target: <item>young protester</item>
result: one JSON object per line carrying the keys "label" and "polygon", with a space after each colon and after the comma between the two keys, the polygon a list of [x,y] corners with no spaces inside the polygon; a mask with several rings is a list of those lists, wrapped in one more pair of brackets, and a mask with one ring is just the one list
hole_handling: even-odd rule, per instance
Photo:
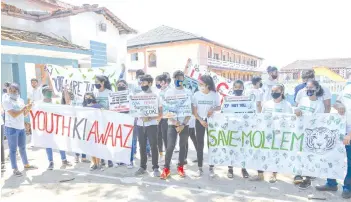
{"label": "young protester", "polygon": [[[262,108],[262,113],[293,113],[293,110],[291,105],[289,102],[285,100],[285,94],[284,96],[285,91],[285,87],[281,84],[277,84],[272,87],[271,94],[272,99],[264,103],[263,107]],[[277,180],[277,172],[273,172],[273,173],[269,181],[271,183],[275,183]],[[263,173],[261,170],[259,173],[259,178],[263,179]]]}
{"label": "young protester", "polygon": [[[97,102],[105,109],[108,110],[106,103],[108,103],[109,92],[110,93],[114,92],[112,90],[112,88],[110,82],[107,76],[101,75],[97,75],[96,77],[95,84],[95,88],[98,90],[95,99],[96,97]],[[109,160],[108,161],[108,167],[113,167],[113,162]],[[103,166],[107,165],[106,164],[104,159],[101,159],[101,165]]]}
{"label": "young protester", "polygon": [[[43,85],[41,89],[42,90],[43,98],[42,102],[52,104],[52,97],[53,93],[49,86],[45,85]],[[48,170],[53,170],[54,166],[53,157],[53,152],[52,148],[46,148],[46,151],[49,163]],[[59,151],[61,157],[62,165],[63,166],[72,166],[72,165],[67,159],[65,151]],[[37,103],[39,103],[38,100]]]}
{"label": "young protester", "polygon": [[267,72],[269,76],[268,80],[264,81],[262,86],[263,94],[262,101],[265,102],[269,100],[271,100],[271,93],[272,87],[277,84],[278,84],[278,70],[277,68],[273,66],[269,66],[267,69]]}
{"label": "young protester", "polygon": [[[158,127],[158,145],[160,156],[164,156],[163,143],[166,149],[167,147],[167,134],[168,124],[168,120],[164,118],[162,118],[159,120]],[[165,92],[169,89],[169,85],[172,79],[168,78],[167,74],[163,74],[156,77],[156,88],[160,90],[159,94],[161,101],[164,97]]]}
{"label": "young protester", "polygon": [[[336,103],[334,107],[339,113],[340,114],[344,115],[346,110],[346,131],[347,133],[344,138],[343,142],[345,146],[347,159],[347,167],[346,176],[345,176],[343,189],[342,196],[345,199],[350,199],[351,197],[351,85],[347,85],[337,99]],[[334,179],[327,179],[327,183],[326,184],[321,186],[317,186],[316,189],[319,191],[337,191],[338,189],[338,184],[336,180]]]}
{"label": "young protester", "polygon": [[[140,152],[140,166],[139,170],[134,174],[141,175],[145,173],[147,168],[147,154],[146,150],[147,144],[148,139],[151,147],[152,162],[153,168],[153,174],[155,178],[160,176],[158,161],[159,156],[157,142],[157,130],[158,126],[157,121],[162,115],[162,107],[159,107],[159,116],[153,117],[141,117],[137,118],[137,123]],[[145,95],[153,95],[158,96],[152,92],[151,88],[154,80],[150,75],[145,75],[140,78],[142,92],[135,94],[140,96]]]}
{"label": "young protester", "polygon": [[[86,92],[84,95],[83,104],[82,102],[83,107],[88,107],[92,108],[101,109],[103,106],[98,103],[93,92]],[[104,165],[101,165],[100,163],[100,159],[92,156],[92,164],[90,170],[93,171],[100,169],[100,170],[104,170]]]}
{"label": "young protester", "polygon": [[[204,147],[205,133],[208,127],[207,120],[212,116],[214,112],[221,110],[220,105],[220,98],[215,89],[215,85],[213,80],[211,76],[207,75],[202,75],[198,82],[200,91],[196,92],[193,97],[193,113],[196,120],[195,130],[196,130],[197,149],[197,153],[198,167],[197,176],[199,177],[203,175],[203,153]],[[214,176],[214,170],[212,165],[209,169],[210,176]]]}
{"label": "young protester", "polygon": [[[185,117],[177,117],[168,119],[167,142],[165,162],[165,166],[161,175],[161,179],[167,179],[170,174],[170,165],[174,149],[177,141],[179,135],[179,147],[180,149],[179,154],[179,158],[177,170],[179,176],[185,177],[184,166],[185,162],[186,150],[188,142],[189,135],[189,131],[188,122],[191,116]],[[174,72],[173,76],[175,87],[167,90],[164,95],[163,99],[168,96],[185,95],[191,99],[192,94],[190,90],[184,88],[183,86],[184,76],[184,72],[178,70],[178,71]]]}
{"label": "young protester", "polygon": [[[233,92],[235,96],[243,96],[244,90],[244,85],[243,81],[239,80],[236,80],[233,84]],[[228,170],[227,177],[229,178],[233,178],[234,176],[233,170],[233,166],[228,166]],[[249,178],[249,174],[245,168],[242,168],[242,174],[243,178]]]}
{"label": "young protester", "polygon": [[10,156],[11,166],[13,170],[13,174],[16,176],[22,176],[22,173],[18,169],[17,165],[16,154],[17,148],[19,148],[19,152],[24,166],[25,170],[37,169],[34,165],[29,165],[27,157],[26,148],[26,137],[25,130],[24,117],[27,116],[32,107],[32,103],[25,105],[23,99],[19,97],[19,86],[16,84],[11,84],[8,90],[8,97],[4,100],[2,100],[2,105],[4,109],[5,113],[5,134],[7,138],[8,142]]}
{"label": "young protester", "polygon": [[42,88],[41,90],[42,86],[39,83],[38,79],[34,78],[32,78],[31,81],[32,91],[29,95],[28,102],[42,102],[42,101],[44,98],[42,92]]}
{"label": "young protester", "polygon": [[302,83],[296,86],[294,90],[294,101],[296,101],[296,99],[298,92],[306,87],[306,85],[307,81],[312,80],[314,80],[314,70],[303,70],[301,74],[302,82]]}
{"label": "young protester", "polygon": [[[308,115],[313,115],[319,113],[325,113],[325,106],[323,100],[324,91],[320,84],[316,81],[315,80],[311,80],[306,83],[306,93],[307,97],[305,97],[301,98],[296,110],[295,109],[295,113],[297,116]],[[294,183],[299,183],[299,188],[302,189],[306,189],[310,187],[311,185],[311,177],[306,176],[305,180],[304,181],[303,177],[298,175],[294,179]]]}

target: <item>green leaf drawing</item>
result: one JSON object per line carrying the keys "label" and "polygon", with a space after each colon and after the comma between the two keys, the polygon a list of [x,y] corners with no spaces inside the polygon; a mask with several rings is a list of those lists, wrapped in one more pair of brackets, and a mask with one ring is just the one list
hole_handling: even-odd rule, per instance
{"label": "green leaf drawing", "polygon": [[85,80],[87,77],[85,74],[82,74],[83,79]]}
{"label": "green leaf drawing", "polygon": [[99,69],[103,74],[105,71],[105,69],[99,68]]}
{"label": "green leaf drawing", "polygon": [[113,78],[114,74],[115,76],[116,71],[114,71],[112,75],[109,76],[109,78]]}
{"label": "green leaf drawing", "polygon": [[73,73],[71,73],[70,75],[69,73],[69,78],[72,78],[73,77]]}
{"label": "green leaf drawing", "polygon": [[56,69],[58,68],[54,68],[56,72],[56,73],[60,75],[60,72]]}
{"label": "green leaf drawing", "polygon": [[90,68],[86,71],[88,72],[92,72],[93,70],[94,69]]}

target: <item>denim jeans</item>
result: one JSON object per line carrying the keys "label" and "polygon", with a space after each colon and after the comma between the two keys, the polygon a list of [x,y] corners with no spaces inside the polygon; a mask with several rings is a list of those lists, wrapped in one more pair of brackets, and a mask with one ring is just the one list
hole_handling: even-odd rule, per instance
{"label": "denim jeans", "polygon": [[[82,157],[80,157],[85,159],[86,158],[86,154],[82,154]],[[81,155],[78,153],[74,154],[78,157]]]}
{"label": "denim jeans", "polygon": [[26,136],[25,131],[23,128],[22,130],[6,127],[5,128],[5,134],[7,138],[10,152],[10,158],[12,169],[18,169],[17,165],[16,156],[17,147],[19,148],[19,152],[22,160],[23,165],[27,165],[28,164],[28,160],[26,150]]}
{"label": "denim jeans", "polygon": [[[52,148],[46,148],[46,151],[48,159],[49,162],[53,162],[53,153]],[[59,151],[61,158],[62,161],[67,160],[65,151],[61,151],[61,150]]]}
{"label": "denim jeans", "polygon": [[[344,184],[343,189],[346,191],[351,191],[351,145],[346,145],[345,148],[346,148],[347,160],[347,173],[344,180]],[[334,179],[327,179],[327,185],[333,187],[334,187],[338,185],[337,181]]]}
{"label": "denim jeans", "polygon": [[4,131],[5,133],[4,128],[6,126],[2,125],[1,126],[1,164],[5,164],[5,158],[4,147],[3,143],[4,139]]}
{"label": "denim jeans", "polygon": [[132,147],[131,151],[131,155],[130,162],[132,163],[134,159],[134,155],[136,154],[137,146],[137,138],[138,134],[137,132],[133,132],[138,130],[136,129],[139,127],[134,127],[133,131]]}

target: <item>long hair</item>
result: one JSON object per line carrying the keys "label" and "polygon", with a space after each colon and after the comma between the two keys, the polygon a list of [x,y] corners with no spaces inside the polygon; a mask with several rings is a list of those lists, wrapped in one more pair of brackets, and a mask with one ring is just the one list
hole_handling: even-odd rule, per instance
{"label": "long hair", "polygon": [[201,81],[207,85],[209,90],[215,92],[216,92],[215,84],[212,77],[208,75],[202,75],[200,78]]}
{"label": "long hair", "polygon": [[323,96],[324,95],[324,91],[322,87],[319,83],[319,82],[315,80],[310,80],[312,81],[308,81],[308,83],[312,83],[316,88],[317,89],[316,92],[316,96],[319,97]]}
{"label": "long hair", "polygon": [[84,94],[83,107],[86,107],[88,103],[87,102],[86,98],[84,98],[88,95],[92,97],[93,101],[92,103],[95,104],[97,103],[96,98],[93,92],[87,92]]}
{"label": "long hair", "polygon": [[111,84],[108,77],[103,75],[97,75],[96,78],[98,81],[103,82],[104,82],[104,88],[110,90],[112,90]]}

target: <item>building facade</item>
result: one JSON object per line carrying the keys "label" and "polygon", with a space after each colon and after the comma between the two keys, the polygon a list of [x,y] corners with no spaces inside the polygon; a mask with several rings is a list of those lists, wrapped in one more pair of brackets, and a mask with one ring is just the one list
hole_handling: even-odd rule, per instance
{"label": "building facade", "polygon": [[258,69],[262,62],[262,58],[243,52],[190,33],[166,26],[161,26],[157,28],[140,35],[128,41],[128,58],[130,58],[130,63],[128,64],[130,77],[134,78],[134,72],[138,69],[144,69],[148,74],[157,75],[166,72],[172,73],[176,70],[183,70],[187,60],[189,58],[196,60],[199,65],[203,65],[208,67],[219,75],[229,79],[236,79],[249,80],[255,75],[259,75],[262,73]]}

